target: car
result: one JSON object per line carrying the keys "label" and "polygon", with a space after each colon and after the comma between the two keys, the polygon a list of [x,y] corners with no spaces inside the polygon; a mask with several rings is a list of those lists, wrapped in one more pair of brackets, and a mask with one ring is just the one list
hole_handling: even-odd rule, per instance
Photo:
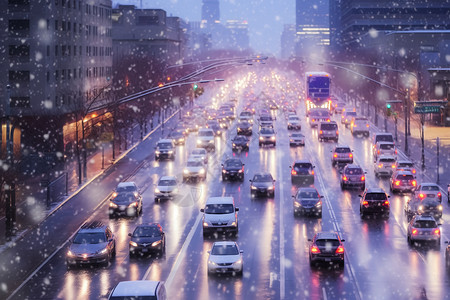
{"label": "car", "polygon": [[395,163],[396,159],[394,156],[386,155],[382,155],[377,158],[377,159],[374,165],[374,172],[376,177],[383,176],[390,176],[392,175],[394,170],[395,170]]}
{"label": "car", "polygon": [[101,222],[97,221],[91,221],[83,224],[70,242],[66,256],[66,263],[68,268],[78,265],[97,264],[103,264],[107,265],[116,257],[116,243],[115,236],[109,227]]}
{"label": "car", "polygon": [[196,144],[198,148],[204,148],[208,150],[209,151],[215,151],[215,135],[213,130],[209,128],[200,128],[198,131],[197,138],[197,142]]}
{"label": "car", "polygon": [[208,258],[207,267],[208,275],[230,273],[234,275],[242,276],[243,272],[243,251],[239,249],[237,243],[233,241],[220,241],[213,244],[211,251],[208,251],[209,256]]}
{"label": "car", "polygon": [[287,129],[290,130],[301,130],[301,126],[300,119],[297,115],[291,115],[288,117],[287,124]]}
{"label": "car", "polygon": [[267,196],[274,197],[275,193],[275,181],[270,173],[255,173],[252,179],[248,180],[251,182],[250,187],[251,196]]}
{"label": "car", "polygon": [[259,132],[259,144],[260,148],[261,146],[269,144],[274,146],[275,148],[276,144],[276,134],[273,128],[262,127]]}
{"label": "car", "polygon": [[375,147],[376,151],[374,153],[374,160],[376,160],[378,156],[383,155],[390,155],[396,157],[397,155],[397,150],[394,143],[390,142],[377,142],[377,143]]}
{"label": "car", "polygon": [[357,115],[356,111],[348,110],[350,111],[344,110],[341,117],[341,123],[345,125],[345,127],[347,127],[349,126],[352,119],[352,118],[357,116]]}
{"label": "car", "polygon": [[193,158],[189,158],[191,159],[188,159],[185,167],[183,170],[183,182],[184,182],[191,179],[202,180],[206,180],[206,168],[202,160],[197,159]]}
{"label": "car", "polygon": [[262,126],[269,125],[273,125],[273,121],[274,121],[272,117],[269,115],[262,115],[261,117],[260,115],[259,121],[259,125]]}
{"label": "car", "polygon": [[163,199],[171,199],[175,198],[178,194],[178,184],[177,180],[175,176],[162,176],[159,180],[154,192],[154,195],[155,201],[159,201]]}
{"label": "car", "polygon": [[207,149],[201,148],[196,148],[192,150],[189,157],[191,159],[198,159],[202,161],[206,164],[208,163],[208,154],[206,150]]}
{"label": "car", "polygon": [[175,160],[176,149],[174,141],[171,139],[162,139],[160,140],[159,140],[155,148],[155,160],[168,159]]}
{"label": "car", "polygon": [[335,115],[336,114],[340,114],[342,113],[344,108],[346,105],[346,103],[341,101],[337,101],[334,110]]}
{"label": "car", "polygon": [[333,166],[341,164],[352,164],[353,162],[353,150],[348,146],[337,146],[331,151],[333,154],[331,160],[332,166]]}
{"label": "car", "polygon": [[158,223],[147,223],[138,225],[133,232],[128,234],[131,238],[129,242],[129,251],[130,257],[134,256],[138,254],[142,255],[150,253],[158,253],[161,257],[165,252],[165,244],[166,246],[165,234],[160,224]]}
{"label": "car", "polygon": [[390,202],[389,200],[390,196],[386,194],[386,192],[381,188],[369,188],[361,195],[359,195],[360,199],[360,215],[362,219],[365,215],[370,214],[377,214],[382,215],[388,218],[390,211]]}
{"label": "car", "polygon": [[316,108],[309,110],[309,122],[311,127],[316,127],[322,122],[330,122],[330,115],[328,110],[326,109]]}
{"label": "car", "polygon": [[366,172],[358,165],[352,164],[347,164],[341,172],[340,181],[340,185],[342,190],[343,190],[349,187],[358,187],[362,190],[365,190],[365,186],[366,180],[365,176]]}
{"label": "car", "polygon": [[244,136],[238,135],[232,139],[232,151],[249,151],[249,140],[248,138]]}
{"label": "car", "polygon": [[311,267],[315,266],[318,262],[331,263],[336,264],[342,268],[344,267],[345,259],[345,251],[343,243],[345,240],[340,238],[339,234],[336,232],[317,232],[312,239],[307,239],[311,243],[309,247],[309,261]]}
{"label": "car", "polygon": [[195,122],[197,121],[192,120],[191,121],[187,121],[186,126],[186,131],[189,133],[193,132],[197,132],[199,128],[199,125]]}
{"label": "car", "polygon": [[416,178],[417,172],[415,168],[414,163],[408,160],[397,160],[395,164],[395,170],[398,171],[410,171]]}
{"label": "car", "polygon": [[388,142],[395,143],[393,135],[390,133],[376,133],[373,135],[372,142],[373,148],[379,142]]}
{"label": "car", "polygon": [[213,126],[219,126],[220,128],[220,123],[215,119],[208,119],[206,123],[206,128],[211,128]]}
{"label": "car", "polygon": [[252,124],[251,124],[247,121],[242,121],[237,124],[237,133],[238,135],[242,135],[251,136],[252,134]]}
{"label": "car", "polygon": [[424,183],[420,184],[415,192],[416,196],[422,200],[427,199],[437,199],[441,204],[442,200],[442,193],[441,193],[439,185],[438,185],[434,183]]}
{"label": "car", "polygon": [[296,132],[291,132],[289,136],[289,142],[290,146],[305,146],[305,137],[302,133]]}
{"label": "car", "polygon": [[185,138],[184,134],[180,131],[173,131],[168,135],[168,139],[172,139],[175,145],[184,145],[185,143]]}
{"label": "car", "polygon": [[238,180],[243,181],[244,179],[244,166],[245,166],[240,159],[234,158],[228,158],[222,165],[222,181],[231,180],[235,179]]}
{"label": "car", "polygon": [[114,287],[109,295],[108,300],[139,299],[167,300],[165,285],[164,286],[164,282],[160,281],[140,280],[136,280],[134,281],[121,281]]}
{"label": "car", "polygon": [[324,197],[319,194],[316,188],[312,187],[300,187],[297,191],[296,195],[293,198],[293,202],[294,216],[301,215],[312,215],[321,218],[322,216],[322,200],[320,200]]}
{"label": "car", "polygon": [[414,192],[417,187],[417,182],[415,179],[414,175],[409,171],[396,171],[392,174],[390,182],[390,188],[391,192],[395,193],[398,192]]}
{"label": "car", "polygon": [[339,139],[339,135],[338,126],[336,122],[334,121],[330,121],[328,122],[320,122],[319,124],[318,139],[321,143],[324,140],[333,140],[337,143]]}
{"label": "car", "polygon": [[369,121],[366,117],[356,116],[357,117],[353,117],[350,123],[350,127],[352,135],[354,136],[358,134],[362,134],[367,137],[369,137],[370,133],[369,129],[370,127]]}
{"label": "car", "polygon": [[234,235],[238,235],[238,214],[239,208],[235,206],[233,197],[227,196],[221,197],[209,197],[206,202],[205,207],[200,209],[203,214],[202,222],[203,226],[203,236],[206,236],[212,232],[217,233],[231,233]]}
{"label": "car", "polygon": [[446,269],[449,270],[450,270],[450,241],[445,241],[445,244],[447,244],[445,251],[445,255]]}
{"label": "car", "polygon": [[309,184],[313,184],[315,179],[314,170],[315,167],[310,161],[306,160],[296,160],[292,166],[288,166],[291,168],[291,183]]}
{"label": "car", "polygon": [[142,213],[142,197],[138,188],[134,182],[122,182],[118,184],[115,190],[111,195],[109,203],[109,217],[112,217],[120,215],[131,216],[139,216],[140,213]]}
{"label": "car", "polygon": [[209,126],[209,128],[213,130],[215,137],[219,137],[222,136],[223,132],[222,127],[221,129],[220,125],[212,124],[214,125]]}
{"label": "car", "polygon": [[434,242],[436,246],[440,246],[441,237],[441,233],[439,228],[440,224],[437,223],[434,217],[426,215],[415,215],[411,220],[408,225],[407,232],[407,240],[409,245],[413,245],[413,243],[420,241],[427,241]]}
{"label": "car", "polygon": [[417,214],[422,215],[431,215],[437,218],[441,218],[443,213],[443,207],[441,203],[436,199],[428,199],[420,200],[420,198],[412,198],[407,201],[405,205],[405,212],[409,221],[412,217]]}
{"label": "car", "polygon": [[253,124],[253,113],[251,111],[245,110],[246,111],[242,111],[239,115],[239,120],[245,120],[252,124]]}

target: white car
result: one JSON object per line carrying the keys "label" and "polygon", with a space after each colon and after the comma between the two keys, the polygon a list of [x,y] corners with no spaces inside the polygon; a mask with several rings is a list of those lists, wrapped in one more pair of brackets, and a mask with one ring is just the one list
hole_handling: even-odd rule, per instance
{"label": "white car", "polygon": [[160,281],[138,280],[133,281],[122,281],[117,284],[113,289],[109,295],[108,300],[121,299],[145,299],[166,300],[166,291],[165,287],[164,282]]}
{"label": "white car", "polygon": [[391,142],[377,142],[376,147],[375,146],[376,151],[374,153],[374,159],[376,160],[379,156],[383,155],[387,155],[396,157],[397,155],[397,150],[395,144]]}
{"label": "white car", "polygon": [[352,135],[361,134],[362,134],[367,137],[371,134],[370,133],[369,129],[370,127],[368,119],[365,117],[361,117],[357,116],[359,117],[353,117],[350,124],[350,127]]}
{"label": "white car", "polygon": [[394,156],[386,155],[382,155],[377,158],[377,159],[374,166],[374,172],[377,177],[380,176],[390,176],[392,175],[394,170],[395,170],[395,165],[396,159]]}
{"label": "white car", "polygon": [[322,122],[330,122],[330,118],[329,111],[326,109],[311,109],[309,113],[309,122],[311,127],[316,127]]}
{"label": "white car", "polygon": [[302,134],[298,132],[294,132],[290,134],[289,138],[289,142],[290,146],[297,146],[297,145],[301,146],[305,146],[305,136]]}
{"label": "white car", "polygon": [[195,159],[188,159],[188,160],[184,169],[183,170],[183,181],[187,181],[189,179],[193,178],[197,179],[206,180],[206,167],[202,160]]}
{"label": "white car", "polygon": [[297,115],[292,115],[288,117],[287,126],[288,130],[294,129],[295,130],[301,130],[301,126],[300,119]]}
{"label": "white car", "polygon": [[159,201],[162,199],[172,199],[177,196],[178,192],[178,184],[177,180],[175,176],[164,176],[159,179],[159,180],[156,188],[154,193],[155,195],[155,201]]}
{"label": "white car", "polygon": [[249,111],[242,111],[239,116],[239,120],[241,121],[245,120],[252,124],[253,124],[253,114]]}
{"label": "white car", "polygon": [[227,273],[235,274],[241,276],[243,272],[243,251],[239,249],[237,243],[232,241],[222,241],[220,242],[215,242],[212,247],[211,251],[208,251],[209,255],[208,260],[208,275],[216,274],[220,274]]}
{"label": "white car", "polygon": [[201,148],[195,148],[191,153],[189,157],[189,158],[202,160],[206,165],[208,162],[208,154],[206,150],[207,149]]}
{"label": "white car", "polygon": [[197,143],[197,147],[204,148],[214,151],[215,149],[215,140],[214,142],[215,135],[213,130],[208,128],[201,128],[198,130]]}
{"label": "white car", "polygon": [[424,200],[425,198],[430,199],[436,199],[440,202],[442,202],[442,193],[441,193],[439,185],[438,185],[434,183],[421,183],[415,192],[417,197],[421,200]]}

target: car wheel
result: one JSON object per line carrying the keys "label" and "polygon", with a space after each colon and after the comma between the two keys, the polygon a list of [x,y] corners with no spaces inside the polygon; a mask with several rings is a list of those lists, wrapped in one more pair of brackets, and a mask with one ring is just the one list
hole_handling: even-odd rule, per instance
{"label": "car wheel", "polygon": [[159,198],[155,197],[154,201],[157,202],[159,202]]}
{"label": "car wheel", "polygon": [[318,218],[322,218],[322,212],[321,210],[320,214],[317,215]]}

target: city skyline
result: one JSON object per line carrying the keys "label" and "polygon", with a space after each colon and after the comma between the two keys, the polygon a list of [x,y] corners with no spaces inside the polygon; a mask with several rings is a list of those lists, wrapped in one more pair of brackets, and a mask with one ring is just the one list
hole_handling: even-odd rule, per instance
{"label": "city skyline", "polygon": [[[280,39],[284,24],[295,24],[295,0],[287,1],[281,6],[278,1],[272,0],[252,0],[244,3],[233,0],[220,0],[220,18],[222,22],[235,19],[248,21],[249,26],[250,46],[255,52],[262,53],[269,55],[279,55],[281,46]],[[113,0],[113,7],[119,4],[128,5],[134,5],[139,8],[142,2],[142,8],[158,8],[166,10],[168,16],[177,16],[182,18],[187,21],[201,21],[202,0],[187,0],[183,1],[175,0],[166,1],[162,0],[147,1],[131,0]]]}

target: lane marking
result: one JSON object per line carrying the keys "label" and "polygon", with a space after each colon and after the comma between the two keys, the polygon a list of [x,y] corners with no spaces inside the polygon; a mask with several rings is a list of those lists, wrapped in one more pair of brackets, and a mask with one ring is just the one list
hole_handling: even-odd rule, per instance
{"label": "lane marking", "polygon": [[323,295],[323,299],[326,300],[327,300],[327,296],[325,287],[322,288]]}
{"label": "lane marking", "polygon": [[279,227],[280,229],[279,233],[280,237],[280,298],[281,300],[285,299],[285,252],[284,245],[285,241],[284,232],[284,220],[283,215],[285,204],[284,206],[281,202],[284,196],[284,182],[282,167],[281,155],[278,155],[278,161],[279,166],[278,170],[279,182],[280,182],[279,187],[280,191],[279,192],[279,211],[280,223]]}

